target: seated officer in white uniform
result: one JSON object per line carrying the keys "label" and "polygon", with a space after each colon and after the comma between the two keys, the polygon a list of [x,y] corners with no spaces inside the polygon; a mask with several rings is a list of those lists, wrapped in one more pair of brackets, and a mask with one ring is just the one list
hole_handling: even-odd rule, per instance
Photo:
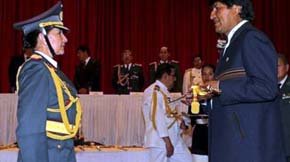
{"label": "seated officer in white uniform", "polygon": [[173,87],[175,79],[175,75],[174,66],[166,63],[158,66],[156,74],[156,79],[155,83],[151,84],[144,92],[143,111],[145,122],[146,129],[145,134],[145,147],[150,149],[150,162],[192,162],[192,157],[188,149],[185,144],[180,135],[181,131],[180,128],[185,129],[186,127],[185,123],[181,117],[177,113],[176,108],[171,105],[170,102],[172,99],[170,95],[169,90]]}
{"label": "seated officer in white uniform", "polygon": [[72,83],[59,69],[56,62],[53,58],[54,55],[60,55],[64,54],[64,46],[68,42],[63,32],[69,29],[63,25],[62,18],[62,4],[59,2],[47,11],[35,17],[25,21],[14,24],[15,28],[23,31],[24,39],[24,45],[30,45],[33,49],[33,55],[20,68],[17,75],[18,99],[17,115],[18,123],[16,132],[16,136],[19,148],[18,162],[75,162],[76,160],[73,143],[73,139],[77,132],[80,123],[81,115],[81,107],[77,96],[77,92]]}

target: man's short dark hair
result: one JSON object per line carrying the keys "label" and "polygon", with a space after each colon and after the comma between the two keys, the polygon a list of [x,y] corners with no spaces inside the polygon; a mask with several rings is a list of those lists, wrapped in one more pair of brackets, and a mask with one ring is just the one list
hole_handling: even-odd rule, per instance
{"label": "man's short dark hair", "polygon": [[77,51],[85,52],[89,55],[90,55],[90,51],[88,47],[85,45],[80,45],[77,49]]}
{"label": "man's short dark hair", "polygon": [[170,75],[172,71],[173,69],[174,71],[174,66],[170,64],[166,63],[162,63],[164,64],[159,65],[156,72],[155,77],[158,81],[159,80],[163,77],[161,76],[166,73],[166,74]]}
{"label": "man's short dark hair", "polygon": [[285,65],[289,64],[287,57],[287,56],[281,53],[278,53],[278,59],[281,59],[282,61]]}
{"label": "man's short dark hair", "polygon": [[242,7],[241,14],[240,12],[240,16],[243,20],[247,20],[252,21],[254,18],[254,11],[253,7],[252,2],[251,0],[210,0],[210,4],[211,6],[216,2],[220,2],[224,4],[230,8],[231,7],[234,5],[237,5]]}

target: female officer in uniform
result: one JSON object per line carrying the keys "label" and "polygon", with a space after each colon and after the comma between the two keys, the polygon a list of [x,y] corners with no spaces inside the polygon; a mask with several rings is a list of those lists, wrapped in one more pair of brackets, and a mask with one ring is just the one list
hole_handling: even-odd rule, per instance
{"label": "female officer in uniform", "polygon": [[16,132],[17,140],[20,150],[18,156],[18,162],[76,162],[73,144],[73,139],[79,127],[81,115],[81,110],[79,100],[76,94],[76,90],[71,82],[58,68],[57,63],[53,58],[54,55],[60,55],[64,54],[64,46],[68,42],[63,32],[69,29],[63,25],[62,18],[62,7],[61,2],[59,2],[47,11],[35,17],[25,21],[14,24],[14,28],[22,30],[24,35],[24,46],[29,45],[34,48],[34,53],[29,60],[24,63],[18,71],[17,79],[18,91],[18,108],[17,112],[18,124]]}

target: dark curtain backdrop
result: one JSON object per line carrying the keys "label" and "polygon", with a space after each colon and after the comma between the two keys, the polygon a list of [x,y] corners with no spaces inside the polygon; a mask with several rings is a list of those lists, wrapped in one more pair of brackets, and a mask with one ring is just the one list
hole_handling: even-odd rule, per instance
{"label": "dark curtain backdrop", "polygon": [[[214,31],[213,24],[209,19],[210,9],[206,0],[95,0],[64,0],[64,22],[71,30],[67,35],[69,41],[66,46],[65,51],[65,55],[57,57],[63,71],[73,80],[75,66],[78,62],[76,51],[77,46],[81,44],[86,44],[90,49],[93,57],[97,59],[101,62],[101,89],[106,93],[112,93],[111,81],[112,67],[121,62],[121,51],[124,49],[132,49],[134,57],[134,62],[142,63],[146,78],[148,81],[148,64],[153,61],[158,59],[158,53],[161,46],[168,46],[171,53],[171,58],[179,61],[182,72],[186,69],[192,66],[192,60],[194,56],[200,54],[205,62],[215,64],[217,59],[217,51],[215,47],[217,36]],[[27,19],[40,13],[52,6],[58,0],[0,0],[0,44],[1,49],[0,60],[0,92],[9,92],[8,73],[8,66],[12,56],[21,55],[22,40],[22,36],[21,32],[13,30],[12,25],[15,22]],[[290,55],[289,40],[290,33],[289,26],[290,17],[287,10],[290,5],[290,0],[253,0],[256,16],[254,24],[268,35],[276,47],[278,51]]]}

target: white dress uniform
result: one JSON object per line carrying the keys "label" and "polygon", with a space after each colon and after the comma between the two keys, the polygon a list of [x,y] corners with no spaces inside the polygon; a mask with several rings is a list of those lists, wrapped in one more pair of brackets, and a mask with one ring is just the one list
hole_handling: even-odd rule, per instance
{"label": "white dress uniform", "polygon": [[[150,162],[192,162],[192,157],[189,151],[181,137],[180,122],[176,121],[175,122],[175,118],[167,116],[168,108],[172,111],[174,111],[176,107],[172,107],[167,101],[163,100],[166,99],[170,101],[171,97],[169,92],[164,84],[157,80],[156,82],[150,85],[144,92],[143,105],[143,109],[142,107],[145,123],[146,129],[145,133],[144,146],[150,149]],[[167,158],[166,153],[166,148],[165,143],[161,137],[169,137],[174,147],[174,154],[169,158]],[[153,94],[155,90],[156,94],[156,107],[153,106],[154,99]],[[168,103],[169,107],[167,107]]]}
{"label": "white dress uniform", "polygon": [[193,68],[189,68],[191,69],[187,69],[184,74],[183,81],[183,94],[186,94],[189,90],[192,85],[195,84],[199,85],[203,83],[202,80],[201,73],[201,69]]}

